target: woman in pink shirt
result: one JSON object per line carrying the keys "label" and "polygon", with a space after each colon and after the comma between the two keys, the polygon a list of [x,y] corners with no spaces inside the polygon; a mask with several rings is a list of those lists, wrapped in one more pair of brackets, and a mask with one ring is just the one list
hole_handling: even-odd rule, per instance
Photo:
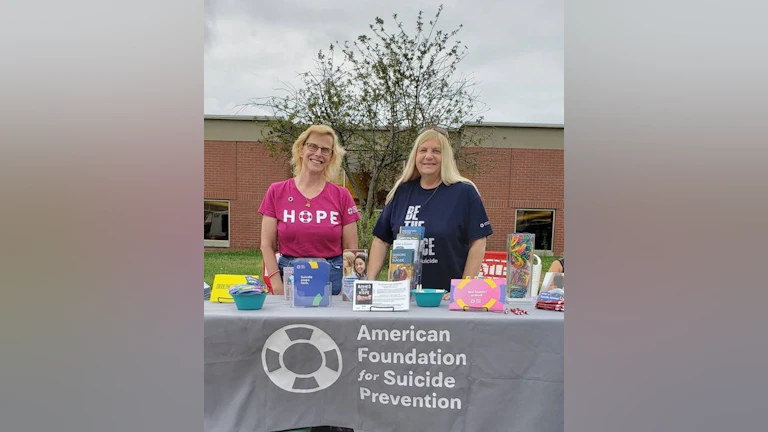
{"label": "woman in pink shirt", "polygon": [[[339,294],[341,290],[342,268],[342,254],[344,249],[356,249],[358,241],[356,222],[360,217],[352,196],[348,190],[331,182],[339,173],[345,151],[339,144],[335,130],[323,125],[313,125],[303,132],[293,144],[291,161],[294,177],[284,181],[273,183],[268,189],[258,210],[262,215],[261,246],[266,272],[276,294],[282,294],[284,290],[282,276],[284,267],[289,267],[295,258],[325,258],[331,265],[331,281],[333,295]],[[279,260],[275,260],[275,251],[282,255]]]}

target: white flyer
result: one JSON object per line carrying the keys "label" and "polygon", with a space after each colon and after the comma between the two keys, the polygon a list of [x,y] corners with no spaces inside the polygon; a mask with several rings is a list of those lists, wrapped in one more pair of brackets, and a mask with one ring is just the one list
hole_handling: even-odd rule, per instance
{"label": "white flyer", "polygon": [[380,281],[358,280],[354,281],[353,307],[353,311],[405,311],[409,310],[410,302],[410,279],[398,281]]}

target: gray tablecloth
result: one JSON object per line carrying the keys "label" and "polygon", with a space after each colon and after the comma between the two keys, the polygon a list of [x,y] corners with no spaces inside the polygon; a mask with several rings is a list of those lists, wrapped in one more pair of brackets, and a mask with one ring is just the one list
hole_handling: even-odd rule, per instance
{"label": "gray tablecloth", "polygon": [[494,313],[449,311],[445,302],[440,308],[419,308],[413,302],[409,312],[352,312],[350,303],[336,299],[330,308],[293,309],[279,296],[270,296],[260,311],[239,311],[234,304],[205,304],[204,426],[207,432],[267,432],[318,425],[334,425],[372,432],[450,432],[509,431],[562,432],[564,428],[564,313],[536,310],[531,303],[521,306],[531,314],[519,316]]}

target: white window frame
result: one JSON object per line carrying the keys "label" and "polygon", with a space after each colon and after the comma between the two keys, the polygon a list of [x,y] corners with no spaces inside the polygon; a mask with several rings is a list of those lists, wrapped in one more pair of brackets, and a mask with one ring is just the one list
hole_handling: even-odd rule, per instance
{"label": "white window frame", "polygon": [[517,229],[517,211],[552,211],[552,227],[551,238],[549,242],[550,249],[542,250],[534,249],[534,253],[543,256],[553,256],[554,246],[555,231],[556,215],[557,211],[555,209],[547,208],[515,208],[514,211],[514,232],[518,232]]}
{"label": "white window frame", "polygon": [[210,201],[226,202],[227,204],[229,219],[228,234],[229,240],[214,240],[204,239],[204,247],[210,247],[229,248],[231,239],[231,201],[226,199],[204,198],[204,203]]}

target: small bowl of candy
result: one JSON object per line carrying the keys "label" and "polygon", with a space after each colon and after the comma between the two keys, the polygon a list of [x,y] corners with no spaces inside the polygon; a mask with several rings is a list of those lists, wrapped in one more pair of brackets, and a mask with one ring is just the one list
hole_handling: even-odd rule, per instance
{"label": "small bowl of candy", "polygon": [[441,303],[444,295],[447,291],[443,289],[435,289],[424,288],[420,289],[414,290],[411,291],[415,298],[416,302],[419,307],[438,307]]}
{"label": "small bowl of candy", "polygon": [[268,290],[264,287],[259,285],[242,284],[240,285],[235,285],[229,288],[229,292],[239,310],[261,310],[268,294]]}

